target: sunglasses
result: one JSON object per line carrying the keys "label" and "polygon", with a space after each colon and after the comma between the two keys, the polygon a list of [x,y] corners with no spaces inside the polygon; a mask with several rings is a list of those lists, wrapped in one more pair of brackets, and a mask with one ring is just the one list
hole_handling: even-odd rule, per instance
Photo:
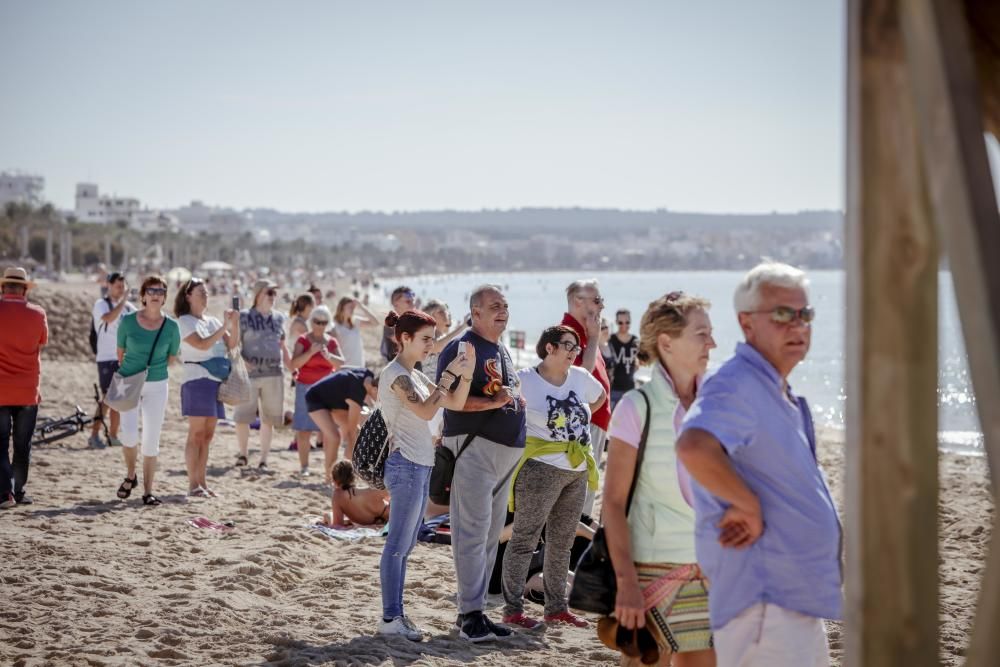
{"label": "sunglasses", "polygon": [[624,321],[620,320],[616,322],[619,325],[627,325],[631,323],[630,320],[626,320]]}
{"label": "sunglasses", "polygon": [[329,320],[312,320],[312,324],[315,325],[325,326],[329,324]]}
{"label": "sunglasses", "polygon": [[752,313],[765,314],[769,314],[772,322],[783,325],[791,324],[797,320],[801,320],[805,324],[811,323],[815,317],[815,309],[810,306],[807,306],[797,310],[788,306],[778,306],[771,310],[761,311],[749,311]]}
{"label": "sunglasses", "polygon": [[587,301],[592,301],[595,305],[602,306],[604,305],[604,301],[603,297],[597,296],[590,298],[583,295],[576,295],[576,298]]}
{"label": "sunglasses", "polygon": [[161,287],[150,287],[145,290],[145,295],[160,296],[166,295],[168,289]]}
{"label": "sunglasses", "polygon": [[266,292],[267,295],[273,297],[277,296],[277,290],[275,289],[268,289]]}
{"label": "sunglasses", "polygon": [[557,341],[556,344],[564,349],[568,352],[573,353],[578,353],[582,349],[581,346],[571,341]]}

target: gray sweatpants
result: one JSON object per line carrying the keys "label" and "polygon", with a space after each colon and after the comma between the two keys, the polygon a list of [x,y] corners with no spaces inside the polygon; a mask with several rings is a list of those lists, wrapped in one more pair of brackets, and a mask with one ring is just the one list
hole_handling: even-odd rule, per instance
{"label": "gray sweatpants", "polygon": [[[505,446],[477,436],[457,460],[451,489],[450,516],[452,547],[458,586],[458,610],[461,614],[485,610],[489,581],[496,557],[500,534],[505,523],[510,477],[524,449]],[[456,453],[467,437],[463,435],[443,437],[443,444]]]}
{"label": "gray sweatpants", "polygon": [[[589,428],[590,429],[591,443],[593,456],[599,468],[602,463],[602,459],[608,438],[607,432],[592,423]],[[596,490],[588,490],[587,491],[582,513],[589,515],[593,515],[593,511],[596,495]]]}
{"label": "gray sweatpants", "polygon": [[572,546],[587,488],[587,471],[564,470],[536,460],[528,460],[519,472],[514,486],[515,506],[513,532],[504,554],[502,574],[502,586],[506,604],[503,614],[510,615],[524,611],[523,593],[531,559],[544,527],[546,536],[544,556],[543,575],[545,602],[545,615],[555,615],[567,609],[566,587]]}

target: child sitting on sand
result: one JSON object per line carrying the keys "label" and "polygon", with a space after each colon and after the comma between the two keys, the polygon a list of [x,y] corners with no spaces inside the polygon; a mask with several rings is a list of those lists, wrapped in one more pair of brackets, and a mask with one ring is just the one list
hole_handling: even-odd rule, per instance
{"label": "child sitting on sand", "polygon": [[388,522],[389,512],[389,495],[387,491],[370,488],[357,488],[354,466],[350,460],[341,460],[334,465],[332,472],[334,490],[332,496],[332,511],[326,513],[325,524],[335,528],[351,523],[359,525],[384,524]]}

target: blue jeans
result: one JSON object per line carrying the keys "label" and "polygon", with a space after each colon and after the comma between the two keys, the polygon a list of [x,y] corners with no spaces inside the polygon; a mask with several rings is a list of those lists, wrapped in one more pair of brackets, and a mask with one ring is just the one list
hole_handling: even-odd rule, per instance
{"label": "blue jeans", "polygon": [[[38,405],[27,406],[0,406],[0,459],[0,501],[6,500],[12,491],[17,499],[23,495],[28,476],[31,442],[36,422]],[[13,440],[13,461],[10,457],[11,440]]]}
{"label": "blue jeans", "polygon": [[381,558],[380,571],[383,612],[383,618],[390,619],[403,615],[403,591],[408,557],[417,542],[417,536],[422,523],[428,500],[429,482],[432,467],[420,465],[409,461],[397,450],[386,459],[384,477],[385,485],[390,494],[390,512],[387,537]]}

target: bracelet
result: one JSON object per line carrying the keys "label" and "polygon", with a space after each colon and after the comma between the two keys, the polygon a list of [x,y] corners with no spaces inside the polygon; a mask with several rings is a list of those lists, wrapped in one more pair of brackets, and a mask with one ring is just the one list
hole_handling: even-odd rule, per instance
{"label": "bracelet", "polygon": [[467,376],[469,377],[463,376],[457,376],[461,378],[461,380],[467,381],[471,383],[472,379],[473,379],[472,376]]}

